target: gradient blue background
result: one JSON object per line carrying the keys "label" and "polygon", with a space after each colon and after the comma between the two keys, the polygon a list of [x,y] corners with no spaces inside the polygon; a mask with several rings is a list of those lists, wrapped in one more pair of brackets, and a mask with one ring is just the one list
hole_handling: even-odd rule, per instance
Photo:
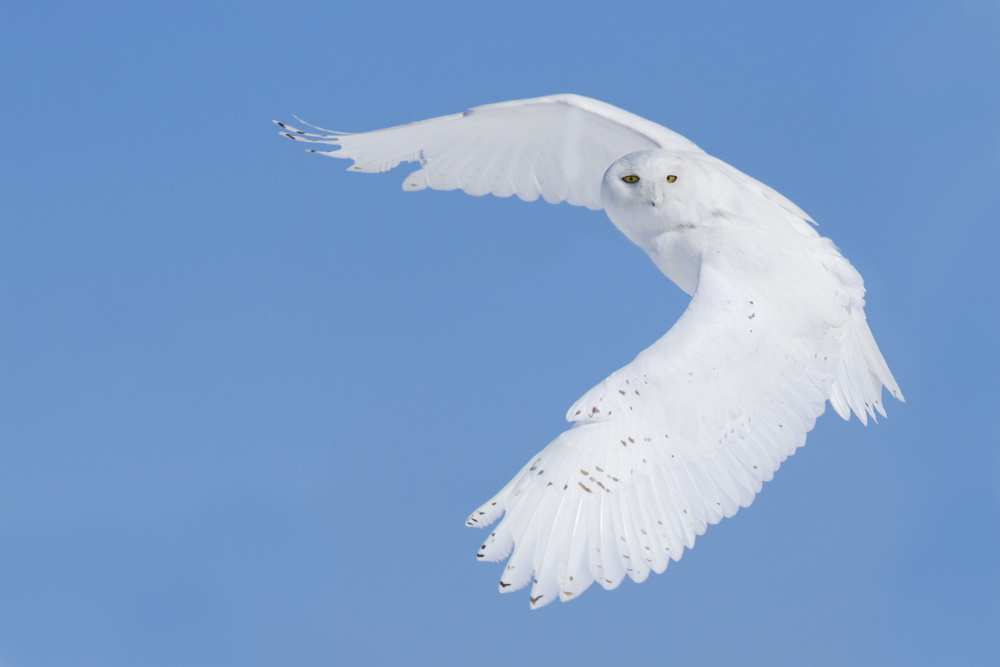
{"label": "gradient blue background", "polygon": [[[985,2],[691,3],[459,3],[452,8],[364,3],[4,3],[0,10],[2,156],[0,171],[0,664],[4,667],[457,664],[997,665],[1000,618],[1000,463],[997,262],[1000,216],[1000,5]],[[362,178],[277,138],[268,121],[297,112],[322,125],[363,130],[450,112],[479,103],[565,91],[596,96],[658,121],[781,190],[810,211],[868,279],[870,321],[910,402],[889,404],[890,419],[868,430],[828,414],[751,508],[713,530],[663,577],[529,613],[526,594],[496,595],[499,567],[473,561],[480,534],[464,527],[463,518],[563,427],[562,413],[581,393],[663,333],[686,301],[598,212],[446,193],[402,194],[402,174]]]}

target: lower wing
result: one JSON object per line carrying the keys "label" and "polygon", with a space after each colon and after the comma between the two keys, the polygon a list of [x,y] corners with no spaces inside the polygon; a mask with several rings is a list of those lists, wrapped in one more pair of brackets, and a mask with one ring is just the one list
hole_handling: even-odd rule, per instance
{"label": "lower wing", "polygon": [[838,408],[862,410],[858,417],[881,410],[882,385],[901,398],[865,322],[862,308],[846,309],[841,320],[824,328],[802,327],[782,309],[748,297],[744,289],[703,267],[698,290],[681,319],[656,343],[583,396],[567,413],[574,425],[543,449],[498,493],[469,516],[466,525],[484,527],[503,517],[481,546],[476,558],[495,561],[510,557],[499,581],[500,592],[511,592],[531,583],[530,604],[535,609],[556,600],[574,600],[595,582],[607,589],[616,588],[626,575],[638,583],[677,560],[709,526],[747,506],[788,456],[801,446],[829,399]]}

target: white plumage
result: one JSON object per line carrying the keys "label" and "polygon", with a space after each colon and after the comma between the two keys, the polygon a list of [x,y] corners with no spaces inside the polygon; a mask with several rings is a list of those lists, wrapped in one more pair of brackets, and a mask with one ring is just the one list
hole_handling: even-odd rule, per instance
{"label": "white plumage", "polygon": [[332,147],[314,153],[353,160],[352,171],[382,172],[408,161],[421,165],[403,181],[404,190],[436,189],[563,202],[604,210],[617,228],[646,252],[663,273],[693,297],[682,317],[662,338],[580,398],[566,413],[572,426],[531,459],[506,486],[469,516],[466,525],[485,527],[499,520],[476,554],[482,560],[508,560],[498,587],[504,593],[530,585],[531,608],[576,598],[594,582],[612,590],[627,576],[639,583],[681,556],[709,526],[747,506],[784,460],[801,445],[828,401],[844,419],[854,414],[864,423],[884,412],[881,388],[904,400],[865,321],[863,279],[802,210],[774,190],[708,154],[683,137],[659,125],[602,102],[575,95],[558,95],[475,107],[463,113],[365,133],[352,134],[278,124],[288,139]]}

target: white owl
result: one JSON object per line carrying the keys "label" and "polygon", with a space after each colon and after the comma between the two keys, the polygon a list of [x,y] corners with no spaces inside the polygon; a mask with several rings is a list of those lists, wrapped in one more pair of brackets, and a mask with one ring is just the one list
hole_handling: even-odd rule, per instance
{"label": "white owl", "polygon": [[883,416],[882,388],[904,400],[866,322],[863,279],[830,241],[818,234],[809,215],[776,191],[709,154],[671,130],[600,101],[575,95],[558,95],[474,107],[466,112],[370,132],[351,134],[277,123],[287,139],[333,147],[313,153],[352,160],[351,172],[385,172],[406,161],[420,164],[403,182],[404,190],[438,189],[577,205],[604,210],[614,225],[692,298],[683,315],[662,338],[587,392],[567,412],[571,426],[530,459],[509,483],[468,517],[468,526],[485,527],[500,520],[481,544],[476,558],[494,561],[508,559],[498,586],[505,593],[531,584],[530,607],[577,598],[595,582],[610,590],[627,576],[639,583],[679,558],[709,526],[747,506],[780,465],[804,440],[828,402],[842,418]]}

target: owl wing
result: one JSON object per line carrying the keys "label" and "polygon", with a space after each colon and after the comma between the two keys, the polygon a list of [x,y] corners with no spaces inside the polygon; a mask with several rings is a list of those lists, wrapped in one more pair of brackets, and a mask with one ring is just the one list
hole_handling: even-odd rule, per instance
{"label": "owl wing", "polygon": [[903,399],[870,332],[854,286],[837,284],[837,277],[824,272],[819,284],[808,286],[829,316],[822,321],[803,321],[801,313],[772,298],[773,290],[757,290],[704,262],[698,287],[685,313],[661,339],[587,393],[566,414],[573,425],[537,454],[501,491],[468,516],[467,525],[483,527],[503,518],[484,540],[476,556],[483,561],[509,558],[498,585],[504,593],[532,584],[530,600],[533,609],[556,600],[575,600],[594,582],[611,590],[627,576],[639,583],[680,558],[710,526],[748,506],[784,460],[803,444],[828,399],[845,418],[853,411],[862,421],[883,412],[881,387]]}
{"label": "owl wing", "polygon": [[328,150],[313,149],[322,156],[353,160],[350,171],[373,173],[389,171],[404,161],[421,165],[402,182],[405,191],[458,189],[474,196],[489,194],[505,198],[514,195],[527,202],[541,198],[550,203],[566,202],[596,210],[601,208],[601,181],[606,168],[620,157],[633,151],[658,148],[702,152],[695,144],[667,128],[606,103],[578,95],[564,94],[478,106],[459,113],[363,133],[344,133],[313,127],[308,131],[276,120],[283,136],[295,141],[334,147]]}

